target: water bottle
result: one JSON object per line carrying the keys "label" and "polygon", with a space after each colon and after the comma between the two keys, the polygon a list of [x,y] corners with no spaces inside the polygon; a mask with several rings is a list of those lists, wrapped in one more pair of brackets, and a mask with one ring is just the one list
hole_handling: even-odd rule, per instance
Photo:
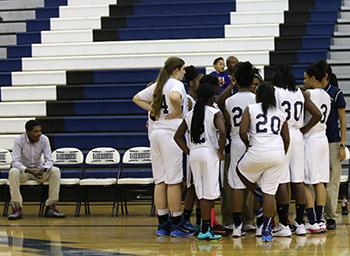
{"label": "water bottle", "polygon": [[348,200],[344,197],[342,200],[342,215],[348,215]]}

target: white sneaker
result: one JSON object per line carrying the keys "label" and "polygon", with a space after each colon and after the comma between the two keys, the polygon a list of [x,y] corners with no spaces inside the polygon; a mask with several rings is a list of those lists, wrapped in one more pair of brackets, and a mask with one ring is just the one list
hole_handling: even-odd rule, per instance
{"label": "white sneaker", "polygon": [[321,231],[319,225],[316,223],[315,222],[312,226],[310,223],[306,223],[305,226],[305,230],[306,228],[307,233],[321,233]]}
{"label": "white sneaker", "polygon": [[319,227],[321,233],[323,233],[327,231],[326,224],[325,223],[321,221],[320,223],[317,223]]}
{"label": "white sneaker", "polygon": [[243,225],[242,226],[242,222],[239,227],[236,227],[234,224],[233,227],[232,237],[235,238],[240,237],[245,235],[245,233],[242,229]]}
{"label": "white sneaker", "polygon": [[298,235],[306,235],[307,233],[306,228],[305,230],[305,226],[302,222],[302,224],[298,224],[295,220],[294,225],[296,227],[295,234]]}
{"label": "white sneaker", "polygon": [[290,229],[288,225],[286,226],[282,225],[284,224],[278,223],[274,228],[272,232],[272,235],[278,237],[290,237],[292,234]]}
{"label": "white sneaker", "polygon": [[256,237],[261,237],[262,235],[262,233],[263,225],[262,225],[258,227],[257,225],[256,230]]}
{"label": "white sneaker", "polygon": [[247,232],[251,231],[255,231],[256,230],[256,226],[252,224],[244,224],[243,226],[243,230]]}

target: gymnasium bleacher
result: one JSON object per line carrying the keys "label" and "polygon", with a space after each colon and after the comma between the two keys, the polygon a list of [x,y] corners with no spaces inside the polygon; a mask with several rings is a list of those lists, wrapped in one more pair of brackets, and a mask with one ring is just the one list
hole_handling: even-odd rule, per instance
{"label": "gymnasium bleacher", "polygon": [[[35,118],[43,125],[45,134],[49,136],[53,150],[62,147],[76,147],[86,152],[97,147],[113,147],[122,151],[132,147],[149,145],[146,126],[146,113],[131,102],[131,98],[149,82],[155,79],[166,58],[170,56],[179,56],[189,64],[199,67],[202,72],[209,72],[214,59],[219,56],[226,57],[234,55],[241,61],[250,61],[262,70],[267,79],[271,77],[271,66],[282,61],[292,63],[295,77],[301,82],[305,67],[316,60],[328,58],[340,80],[340,85],[348,97],[350,92],[347,88],[349,77],[347,62],[348,38],[349,1],[345,1],[338,18],[341,1],[314,0],[310,1],[294,0],[195,0],[188,2],[181,0],[166,1],[158,0],[56,0],[0,0],[0,16],[4,19],[0,24],[0,84],[0,148],[12,149],[14,138],[24,130],[24,125],[27,120]],[[132,173],[137,176],[150,177],[151,173],[143,170],[142,174]]]}

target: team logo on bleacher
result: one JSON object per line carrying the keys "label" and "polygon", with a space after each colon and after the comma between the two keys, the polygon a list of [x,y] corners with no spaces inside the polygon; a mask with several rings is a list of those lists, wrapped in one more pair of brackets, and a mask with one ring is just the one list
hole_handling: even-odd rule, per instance
{"label": "team logo on bleacher", "polygon": [[114,159],[116,151],[114,150],[107,150],[103,151],[93,151],[92,158],[92,163],[104,163],[108,164],[109,163],[113,163],[115,162]]}
{"label": "team logo on bleacher", "polygon": [[0,163],[5,163],[6,161],[6,153],[4,153],[0,152]]}
{"label": "team logo on bleacher", "polygon": [[130,158],[129,162],[133,162],[146,161],[150,161],[150,151],[148,150],[140,151],[142,150],[130,150],[129,153]]}
{"label": "team logo on bleacher", "polygon": [[78,152],[76,151],[71,151],[69,152],[57,152],[56,157],[56,163],[74,163],[78,162],[77,159],[78,158],[77,155]]}

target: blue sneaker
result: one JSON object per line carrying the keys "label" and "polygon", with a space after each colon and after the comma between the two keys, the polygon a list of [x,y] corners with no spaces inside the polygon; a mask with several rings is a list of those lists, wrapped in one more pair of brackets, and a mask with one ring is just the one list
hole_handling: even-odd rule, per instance
{"label": "blue sneaker", "polygon": [[269,227],[266,227],[268,228],[262,230],[262,241],[265,242],[271,242],[272,240],[272,230],[270,225]]}
{"label": "blue sneaker", "polygon": [[173,237],[189,237],[194,235],[195,233],[194,231],[188,230],[188,229],[184,227],[183,222],[178,225],[173,227],[173,231],[171,231],[170,236]]}
{"label": "blue sneaker", "polygon": [[161,237],[164,236],[169,236],[171,232],[171,225],[170,221],[167,221],[166,223],[162,225],[158,225],[158,228],[156,232],[156,235]]}
{"label": "blue sneaker", "polygon": [[196,227],[192,224],[191,225],[190,221],[185,221],[187,222],[183,222],[182,226],[186,229],[190,231],[195,232],[197,231]]}
{"label": "blue sneaker", "polygon": [[209,228],[207,232],[206,233],[200,232],[197,237],[200,240],[220,240],[224,237],[220,235],[217,235]]}

